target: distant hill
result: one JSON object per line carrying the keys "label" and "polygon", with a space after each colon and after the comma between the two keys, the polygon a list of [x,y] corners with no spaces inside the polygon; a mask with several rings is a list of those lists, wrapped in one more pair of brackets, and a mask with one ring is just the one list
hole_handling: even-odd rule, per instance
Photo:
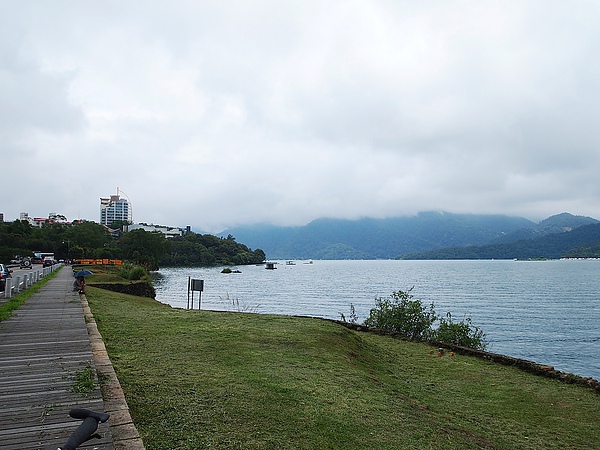
{"label": "distant hill", "polygon": [[539,225],[524,218],[499,215],[454,214],[445,212],[423,212],[413,216],[379,219],[368,218],[352,220],[322,218],[300,227],[279,227],[271,225],[257,225],[229,229],[217,235],[225,237],[230,234],[249,247],[263,250],[269,259],[394,259],[401,255],[440,249],[447,247],[457,247],[483,245],[525,229],[532,229]]}
{"label": "distant hill", "polygon": [[507,243],[527,239],[535,239],[550,234],[566,232],[570,231],[581,226],[599,223],[599,221],[591,217],[577,216],[567,213],[561,213],[550,217],[542,221],[534,227],[530,228],[524,228],[497,238],[491,243]]}
{"label": "distant hill", "polygon": [[600,222],[589,225],[585,225],[575,228],[568,227],[567,231],[546,234],[543,236],[532,239],[525,239],[512,242],[479,246],[454,247],[406,255],[402,255],[399,259],[426,259],[430,260],[443,259],[533,259],[544,258],[555,259],[563,257],[600,257]]}

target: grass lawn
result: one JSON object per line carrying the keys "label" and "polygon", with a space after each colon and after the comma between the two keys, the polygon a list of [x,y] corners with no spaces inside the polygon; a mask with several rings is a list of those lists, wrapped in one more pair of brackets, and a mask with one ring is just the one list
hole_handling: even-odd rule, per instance
{"label": "grass lawn", "polygon": [[600,396],[590,389],[532,375],[519,370],[472,357],[430,354],[431,346],[357,332],[325,320],[271,315],[178,310],[151,300],[88,287],[87,297],[128,402],[132,417],[148,449],[477,449],[591,449],[600,447]]}

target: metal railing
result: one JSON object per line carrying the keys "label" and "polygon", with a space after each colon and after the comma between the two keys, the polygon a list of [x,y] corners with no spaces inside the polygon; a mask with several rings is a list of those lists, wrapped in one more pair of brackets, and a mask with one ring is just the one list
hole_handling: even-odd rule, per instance
{"label": "metal railing", "polygon": [[41,279],[60,267],[63,264],[54,265],[36,269],[22,275],[17,275],[7,278],[4,290],[4,298],[8,299],[17,294],[25,290],[41,280]]}

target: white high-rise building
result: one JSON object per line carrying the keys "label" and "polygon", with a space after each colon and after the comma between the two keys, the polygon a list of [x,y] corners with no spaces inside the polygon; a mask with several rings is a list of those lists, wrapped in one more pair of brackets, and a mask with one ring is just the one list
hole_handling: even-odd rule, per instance
{"label": "white high-rise building", "polygon": [[125,221],[131,224],[132,220],[132,208],[129,200],[122,198],[118,195],[112,195],[108,198],[100,198],[100,223],[109,227],[114,221]]}

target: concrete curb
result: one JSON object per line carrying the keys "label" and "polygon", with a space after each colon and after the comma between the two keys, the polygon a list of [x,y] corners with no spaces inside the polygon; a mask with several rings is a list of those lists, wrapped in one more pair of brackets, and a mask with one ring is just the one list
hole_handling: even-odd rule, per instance
{"label": "concrete curb", "polygon": [[85,295],[81,293],[80,300],[82,305],[96,370],[99,378],[106,412],[110,414],[109,424],[115,450],[145,450],[143,442],[131,418],[124,394],[106,350],[102,337],[99,332]]}

